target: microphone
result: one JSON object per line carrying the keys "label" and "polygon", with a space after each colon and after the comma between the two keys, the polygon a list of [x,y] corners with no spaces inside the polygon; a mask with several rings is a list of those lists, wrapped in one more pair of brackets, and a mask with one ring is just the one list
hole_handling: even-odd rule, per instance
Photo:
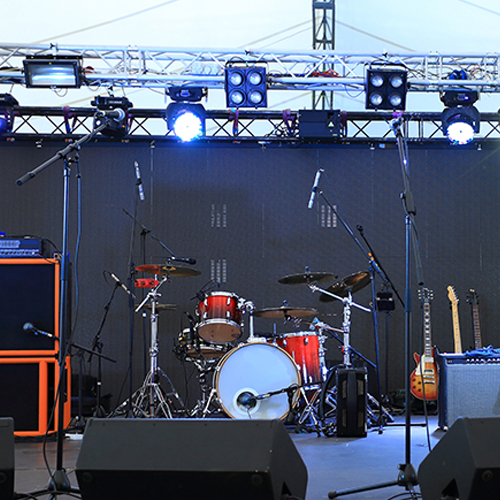
{"label": "microphone", "polygon": [[139,194],[140,200],[144,202],[145,198],[142,181],[138,162],[134,160],[135,174],[136,172],[137,183]]}
{"label": "microphone", "polygon": [[175,257],[175,256],[173,257],[168,258],[173,261],[181,262],[193,265],[196,264],[196,260],[192,258]]}
{"label": "microphone", "polygon": [[111,272],[110,271],[110,276],[114,279],[117,284],[117,286],[119,286],[128,294],[134,298],[135,298],[135,295],[129,291],[129,290],[120,280],[116,275]]}
{"label": "microphone", "polygon": [[125,119],[125,113],[123,109],[121,108],[117,108],[109,111],[104,111],[102,110],[98,112],[98,115],[103,116],[104,116],[110,119],[114,119],[118,121]]}
{"label": "microphone", "polygon": [[33,333],[36,335],[40,334],[41,335],[52,338],[56,337],[52,334],[38,329],[32,324],[33,323],[27,322],[23,325],[23,330],[27,332]]}
{"label": "microphone", "polygon": [[257,397],[247,391],[244,391],[238,396],[236,401],[238,406],[243,407],[248,409],[252,409],[256,406],[257,402]]}
{"label": "microphone", "polygon": [[315,196],[317,191],[320,178],[320,177],[324,170],[320,168],[317,172],[315,177],[313,186],[312,188],[310,197],[308,205],[308,209],[312,209],[313,207]]}

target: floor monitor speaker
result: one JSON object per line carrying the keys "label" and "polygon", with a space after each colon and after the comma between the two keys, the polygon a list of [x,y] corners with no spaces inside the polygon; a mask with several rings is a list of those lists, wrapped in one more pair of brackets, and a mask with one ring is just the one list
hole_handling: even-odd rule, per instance
{"label": "floor monitor speaker", "polygon": [[0,418],[0,498],[5,500],[9,499],[13,499],[14,495],[14,431],[14,423],[13,419],[9,417]]}
{"label": "floor monitor speaker", "polygon": [[281,420],[171,419],[90,419],[87,424],[76,466],[76,475],[83,500],[107,500],[114,497],[123,500],[136,500],[140,498],[165,498],[171,500],[199,500],[205,498],[221,500],[280,500],[284,495],[304,499],[307,485],[307,470]]}
{"label": "floor monitor speaker", "polygon": [[438,500],[442,498],[466,500],[481,500],[498,498],[500,489],[500,455],[498,451],[500,447],[500,418],[458,418],[455,422],[420,465],[417,473],[423,500]]}

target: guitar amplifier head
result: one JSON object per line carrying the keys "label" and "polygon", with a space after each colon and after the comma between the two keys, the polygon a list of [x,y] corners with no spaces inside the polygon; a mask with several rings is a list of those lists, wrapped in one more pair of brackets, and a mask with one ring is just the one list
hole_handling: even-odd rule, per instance
{"label": "guitar amplifier head", "polygon": [[479,418],[500,416],[500,356],[473,356],[465,354],[438,354],[437,359],[439,370],[439,379],[438,402],[439,412],[438,423],[441,428],[447,429],[460,417]]}

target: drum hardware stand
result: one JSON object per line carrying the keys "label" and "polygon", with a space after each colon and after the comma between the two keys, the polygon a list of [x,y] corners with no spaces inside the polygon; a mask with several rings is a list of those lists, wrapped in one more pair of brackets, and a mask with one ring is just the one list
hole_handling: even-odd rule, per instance
{"label": "drum hardware stand", "polygon": [[[158,365],[158,356],[159,352],[158,341],[158,319],[159,315],[156,309],[157,298],[161,295],[157,292],[161,286],[170,279],[168,276],[163,276],[156,286],[152,288],[142,302],[136,307],[135,312],[139,312],[149,300],[151,303],[151,309],[150,320],[151,324],[150,359],[150,369],[141,387],[133,393],[130,400],[123,403],[113,412],[113,416],[128,406],[132,408],[132,415],[137,417],[154,418],[172,418],[172,412],[169,404],[164,396],[174,396],[184,410],[184,405],[168,376]],[[160,374],[166,379],[171,387],[172,393],[165,394],[161,388],[159,382]]]}
{"label": "drum hardware stand", "polygon": [[[331,326],[316,319],[311,323],[314,327],[328,332],[330,336],[339,342],[343,347],[343,342],[336,333],[343,333],[343,330],[338,329]],[[387,410],[374,396],[367,392],[367,402],[375,407],[377,411],[382,412],[387,422],[394,422],[392,415]],[[366,363],[375,369],[376,365],[350,345],[349,349],[353,355],[361,359]],[[375,425],[378,420],[370,407],[367,407],[367,411]]]}
{"label": "drum hardware stand", "polygon": [[306,427],[306,422],[309,417],[311,419],[317,434],[320,436],[321,430],[320,421],[317,414],[317,409],[318,401],[322,391],[322,385],[306,386],[306,388],[310,390],[314,390],[312,395],[309,399],[306,391],[304,386],[300,387],[299,391],[305,403],[305,406],[297,417],[297,422],[299,427],[302,428]]}
{"label": "drum hardware stand", "polygon": [[[217,411],[221,411],[220,406],[216,404],[217,400],[215,397],[216,392],[213,388],[209,390],[209,386],[207,382],[207,374],[211,371],[211,367],[207,368],[209,361],[204,359],[194,361],[195,365],[198,370],[199,374],[198,378],[199,380],[201,395],[201,399],[196,404],[194,408],[189,413],[190,417],[205,418],[209,415]],[[210,407],[212,404],[218,407],[211,412]]]}

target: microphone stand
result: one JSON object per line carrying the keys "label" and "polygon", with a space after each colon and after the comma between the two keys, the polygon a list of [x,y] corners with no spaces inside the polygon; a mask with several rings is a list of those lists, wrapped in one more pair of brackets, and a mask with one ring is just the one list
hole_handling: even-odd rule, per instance
{"label": "microphone stand", "polygon": [[[318,173],[315,180],[315,188],[313,185],[313,193],[319,193],[325,202],[335,214],[358,247],[368,260],[369,264],[372,302],[375,306],[371,309],[373,325],[376,362],[376,368],[378,399],[379,406],[382,408],[381,395],[380,360],[379,355],[378,318],[376,304],[375,281],[375,273],[379,274],[384,283],[388,283],[386,276],[381,270],[372,254],[365,249],[354,233],[352,229],[347,222],[341,215],[335,206],[327,199],[322,190],[318,190],[317,185]],[[379,433],[381,433],[383,425],[382,420],[382,410],[379,413]],[[313,195],[309,203],[309,208],[312,208]]]}
{"label": "microphone stand", "polygon": [[98,372],[96,394],[96,404],[93,415],[99,418],[104,416],[104,411],[101,406],[102,371],[102,359],[105,359],[116,364],[116,360],[110,358],[102,355],[103,344],[100,339],[101,333],[108,316],[111,304],[114,298],[116,291],[120,285],[116,281],[111,296],[108,302],[104,308],[104,314],[97,332],[93,340],[92,347],[88,361],[90,363],[94,354],[98,356]]}
{"label": "microphone stand", "polygon": [[69,217],[69,191],[70,165],[74,160],[70,156],[73,152],[76,156],[82,145],[90,140],[108,125],[108,120],[105,120],[100,126],[93,129],[90,133],[71,143],[35,169],[26,173],[15,182],[19,187],[32,179],[39,173],[57,161],[63,158],[63,213],[61,269],[60,274],[59,319],[60,330],[59,337],[59,354],[58,358],[59,370],[59,396],[54,399],[59,401],[57,416],[57,445],[56,468],[48,484],[47,489],[51,499],[58,495],[68,492],[76,492],[80,490],[72,488],[63,466],[64,413],[64,403],[63,398],[66,391],[66,381],[64,375],[67,350],[66,339],[69,328],[68,305],[69,256],[68,249]]}
{"label": "microphone stand", "polygon": [[126,215],[130,217],[134,222],[140,226],[142,230],[141,234],[147,235],[149,234],[151,238],[155,241],[164,249],[169,253],[170,253],[170,257],[167,257],[167,259],[171,258],[173,260],[183,261],[186,259],[181,259],[166,245],[147,227],[138,221],[137,218],[132,215],[124,209],[122,209]]}
{"label": "microphone stand", "polygon": [[410,189],[409,176],[408,154],[406,144],[401,127],[401,118],[394,122],[392,127],[396,136],[404,187],[404,191],[401,196],[405,213],[405,302],[405,425],[405,463],[398,465],[399,472],[397,481],[388,482],[365,487],[329,492],[327,496],[331,499],[343,495],[393,486],[403,486],[410,494],[412,499],[417,499],[417,494],[414,488],[418,483],[417,475],[411,461],[411,421],[410,398],[411,352],[411,252],[412,246],[414,252],[417,278],[419,286],[424,285],[415,221],[416,212],[412,193]]}

